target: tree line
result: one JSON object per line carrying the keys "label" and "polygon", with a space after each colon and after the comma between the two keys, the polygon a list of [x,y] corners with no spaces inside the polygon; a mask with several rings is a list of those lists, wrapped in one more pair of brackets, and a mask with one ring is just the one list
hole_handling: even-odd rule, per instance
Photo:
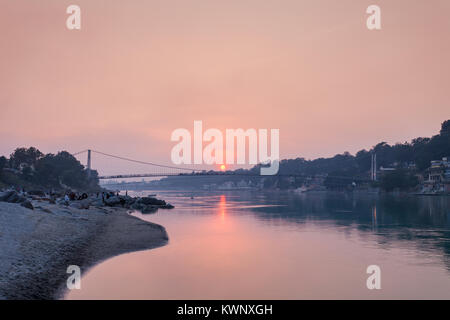
{"label": "tree line", "polygon": [[[377,154],[377,167],[395,167],[395,171],[385,174],[378,185],[387,191],[398,189],[409,189],[415,187],[419,182],[416,176],[419,172],[423,174],[430,165],[431,160],[439,160],[450,155],[450,120],[442,122],[440,132],[431,138],[425,137],[420,137],[408,142],[391,145],[385,142],[380,142],[369,150],[363,149],[352,155],[348,152],[338,154],[333,157],[308,160],[303,158],[287,159],[280,162],[279,175],[297,175],[314,176],[321,175],[328,176],[325,181],[325,186],[332,189],[335,185],[346,186],[351,186],[353,179],[370,179],[371,158],[372,154]],[[29,184],[54,188],[62,188],[67,187],[79,189],[88,188],[98,188],[98,175],[97,171],[91,171],[90,177],[82,164],[68,152],[64,151],[54,154],[44,154],[34,147],[28,148],[18,148],[11,154],[10,158],[0,157],[0,183],[17,185],[24,184]],[[284,180],[280,177],[275,176],[266,178],[265,187],[269,188],[275,186],[283,188],[292,187],[292,183]],[[249,169],[237,169],[235,173],[259,173],[261,164]],[[301,186],[305,181],[300,178],[294,181],[295,186]],[[12,169],[14,173],[3,168]]]}
{"label": "tree line", "polygon": [[62,189],[66,188],[81,189],[95,189],[99,188],[98,181],[98,174],[95,170],[91,170],[90,174],[76,158],[66,151],[62,151],[55,154],[44,154],[39,150],[34,147],[28,148],[18,148],[12,153],[8,160],[5,156],[0,157],[0,183],[6,186],[12,185],[15,186],[26,186],[40,188],[45,188]]}
{"label": "tree line", "polygon": [[[445,157],[450,157],[450,119],[442,122],[440,132],[431,138],[425,137],[414,138],[411,142],[398,143],[391,145],[385,142],[381,142],[368,150],[362,149],[352,156],[348,151],[333,157],[308,160],[304,158],[289,159],[280,161],[279,174],[284,175],[292,174],[313,176],[322,175],[330,176],[324,181],[328,189],[336,185],[344,186],[352,184],[352,179],[370,179],[371,159],[373,153],[377,155],[377,168],[384,167],[395,167],[395,171],[383,175],[377,185],[388,191],[399,189],[405,190],[417,186],[419,182],[416,174],[425,173],[432,160],[439,160]],[[267,178],[266,184],[270,187],[276,182],[279,186],[286,187],[287,183],[278,177]],[[248,172],[257,173],[260,165],[251,168]],[[304,183],[300,178],[298,184]],[[248,171],[240,169],[240,173]]]}

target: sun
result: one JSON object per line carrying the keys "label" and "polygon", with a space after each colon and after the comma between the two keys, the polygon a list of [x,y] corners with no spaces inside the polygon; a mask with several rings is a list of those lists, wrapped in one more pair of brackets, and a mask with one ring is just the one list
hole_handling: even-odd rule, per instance
{"label": "sun", "polygon": [[223,163],[220,167],[221,172],[222,171],[225,171],[226,169],[226,167]]}

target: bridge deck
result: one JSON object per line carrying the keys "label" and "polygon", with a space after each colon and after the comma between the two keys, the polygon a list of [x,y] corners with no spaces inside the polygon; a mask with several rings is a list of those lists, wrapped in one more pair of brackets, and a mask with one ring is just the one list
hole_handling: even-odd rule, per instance
{"label": "bridge deck", "polygon": [[[215,177],[224,176],[233,177],[231,176],[240,177],[256,177],[265,178],[276,177],[311,178],[309,179],[318,178],[326,178],[327,176],[314,176],[301,174],[279,174],[272,176],[261,175],[256,173],[254,174],[242,174],[230,172],[231,173],[205,173],[200,173],[162,173],[136,174],[122,175],[100,176],[99,179],[101,180],[116,179],[138,178],[161,177],[165,177],[174,176],[190,178],[195,177],[201,177],[208,176]],[[365,179],[352,177],[334,176],[328,176],[329,179],[330,178],[355,181],[362,182],[369,182],[369,179]]]}

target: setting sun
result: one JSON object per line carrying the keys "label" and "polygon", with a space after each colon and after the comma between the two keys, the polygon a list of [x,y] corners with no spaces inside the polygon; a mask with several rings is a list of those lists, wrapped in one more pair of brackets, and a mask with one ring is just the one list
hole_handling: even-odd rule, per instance
{"label": "setting sun", "polygon": [[226,169],[226,167],[223,163],[220,167],[221,172],[222,171],[225,171]]}

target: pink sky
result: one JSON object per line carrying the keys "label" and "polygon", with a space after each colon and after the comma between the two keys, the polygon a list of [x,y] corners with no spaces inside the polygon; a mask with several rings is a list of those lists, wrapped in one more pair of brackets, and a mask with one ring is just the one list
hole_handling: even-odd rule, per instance
{"label": "pink sky", "polygon": [[[280,153],[282,158],[331,156],[344,151],[354,152],[382,141],[403,142],[418,136],[430,136],[437,133],[441,122],[450,118],[450,19],[450,2],[446,0],[357,0],[242,0],[238,1],[172,0],[159,1],[141,0],[121,1],[115,0],[77,1],[47,0],[0,0],[0,111],[0,155],[9,155],[17,146],[36,146],[44,152],[54,152],[63,149],[73,152],[89,148],[143,160],[170,164],[171,132],[178,128],[193,129],[193,120],[202,120],[205,128],[280,128]],[[106,174],[144,172],[147,168],[99,158],[93,158],[93,167]],[[82,12],[82,30],[72,32],[65,27],[66,9],[71,4],[80,5]],[[372,4],[380,5],[382,12],[382,31],[369,31],[366,27],[366,8]]]}

